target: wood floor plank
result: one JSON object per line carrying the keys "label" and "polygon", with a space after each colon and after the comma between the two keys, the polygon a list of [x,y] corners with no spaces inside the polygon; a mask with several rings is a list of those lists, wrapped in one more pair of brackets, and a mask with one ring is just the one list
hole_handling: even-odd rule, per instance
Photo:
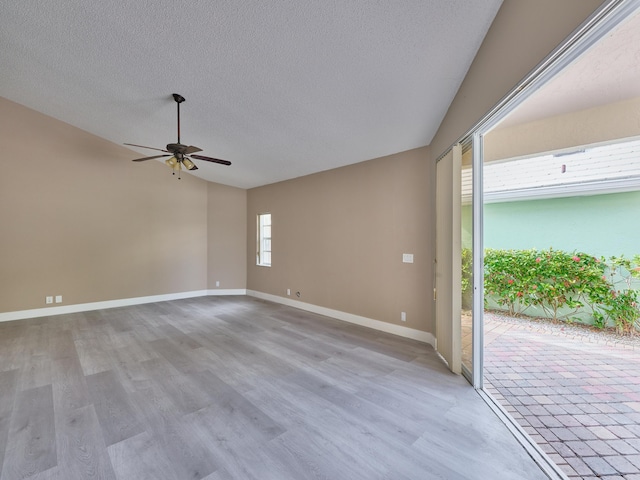
{"label": "wood floor plank", "polygon": [[123,309],[115,309],[104,315],[105,320],[109,323],[115,332],[122,333],[129,332],[133,330],[136,324],[137,323],[130,321],[132,320],[130,316],[132,314]]}
{"label": "wood floor plank", "polygon": [[0,371],[8,371],[22,368],[24,358],[22,353],[25,348],[25,338],[28,337],[28,326],[26,322],[22,323],[17,321],[0,323],[0,357],[2,361],[0,363]]}
{"label": "wood floor plank", "polygon": [[70,330],[61,328],[56,329],[50,333],[49,352],[51,360],[54,360],[67,357],[72,356],[77,358],[77,353],[72,332]]}
{"label": "wood floor plank", "polygon": [[150,343],[153,349],[161,356],[167,360],[179,371],[183,373],[188,373],[193,371],[202,370],[203,368],[194,361],[195,357],[190,353],[191,348],[184,348],[174,342],[168,338],[163,338],[165,339],[156,340]]}
{"label": "wood floor plank", "polygon": [[412,444],[422,433],[419,426],[397,414],[387,411],[372,403],[358,397],[334,385],[330,381],[317,375],[312,375],[305,372],[300,372],[288,377],[294,382],[336,405],[348,416],[365,421],[382,434],[387,435],[408,445]]}
{"label": "wood floor plank", "polygon": [[139,480],[175,480],[179,478],[170,461],[165,455],[163,450],[159,447],[155,439],[147,431],[117,443],[109,446],[108,451],[117,479],[122,480],[134,479]]}
{"label": "wood floor plank", "polygon": [[13,411],[1,479],[10,480],[26,478],[56,466],[57,462],[52,385],[48,385],[18,392]]}
{"label": "wood floor plank", "polygon": [[102,329],[96,327],[95,331],[90,329],[78,330],[74,331],[74,343],[85,375],[89,375],[110,370],[112,367],[111,353],[114,349],[109,334]]}
{"label": "wood floor plank", "polygon": [[246,315],[234,314],[230,314],[225,314],[216,315],[218,316],[216,317],[224,322],[226,328],[234,332],[240,333],[248,336],[261,334],[268,326],[261,323],[263,322],[258,323],[250,321]]}
{"label": "wood floor plank", "polygon": [[52,361],[51,367],[52,371],[52,384],[54,399],[54,404],[56,412],[61,414],[70,412],[74,410],[88,405],[90,401],[86,382],[78,356],[70,354],[68,356],[58,358]]}
{"label": "wood floor plank", "polygon": [[182,331],[171,324],[167,324],[160,327],[157,329],[162,333],[163,337],[171,338],[172,343],[180,347],[186,347],[192,349],[198,348],[202,346],[196,339],[186,334]]}
{"label": "wood floor plank", "polygon": [[87,384],[91,400],[94,406],[103,434],[104,441],[107,446],[115,444],[140,433],[143,431],[143,425],[137,417],[136,413],[129,401],[128,396],[117,375],[110,370],[86,377]]}
{"label": "wood floor plank", "polygon": [[23,363],[20,375],[20,379],[19,390],[27,390],[37,387],[50,385],[52,380],[51,375],[51,360],[47,352],[44,354],[39,354],[27,355]]}
{"label": "wood floor plank", "polygon": [[253,345],[243,340],[235,339],[229,334],[222,335],[206,335],[201,338],[203,349],[192,350],[191,354],[198,356],[201,371],[205,370],[214,371],[225,381],[241,392],[251,389],[254,379],[262,377],[276,377],[286,375],[295,370],[290,359],[283,359],[264,348],[264,343],[256,341]]}
{"label": "wood floor plank", "polygon": [[17,387],[19,370],[14,370],[0,372],[0,473],[2,472],[10,426],[10,421],[12,414]]}
{"label": "wood floor plank", "polygon": [[206,407],[211,403],[209,398],[194,382],[191,376],[183,374],[176,369],[166,360],[158,358],[142,362],[141,365],[148,376],[153,382],[172,402],[174,414],[181,415],[189,414]]}
{"label": "wood floor plank", "polygon": [[27,335],[30,341],[23,343],[22,356],[22,365],[19,382],[18,390],[26,390],[41,386],[45,386],[51,383],[50,358],[50,350],[49,346],[50,334],[50,329],[47,323],[30,326]]}
{"label": "wood floor plank", "polygon": [[208,446],[199,439],[197,433],[192,430],[188,422],[183,422],[181,418],[174,415],[171,410],[157,411],[146,409],[144,413],[147,431],[152,434],[158,448],[169,462],[176,473],[176,478],[185,479],[200,480],[218,469],[217,459]]}
{"label": "wood floor plank", "polygon": [[87,480],[112,480],[116,479],[106,447],[95,410],[92,404],[56,415],[56,437],[58,448],[58,468],[66,473],[70,479],[76,478]]}
{"label": "wood floor plank", "polygon": [[288,477],[292,480],[296,478],[347,478],[356,480],[383,479],[392,478],[387,476],[386,468],[376,465],[375,458],[362,459],[352,454],[359,449],[349,449],[345,443],[330,439],[322,433],[318,432],[311,436],[306,429],[295,429],[289,431],[274,441],[272,448],[274,455],[294,473]]}
{"label": "wood floor plank", "polygon": [[211,372],[206,371],[190,375],[194,382],[210,395],[213,405],[184,417],[203,426],[213,435],[217,442],[223,442],[229,444],[240,444],[248,442],[264,442],[268,441],[284,432],[284,429],[244,396],[235,390]]}

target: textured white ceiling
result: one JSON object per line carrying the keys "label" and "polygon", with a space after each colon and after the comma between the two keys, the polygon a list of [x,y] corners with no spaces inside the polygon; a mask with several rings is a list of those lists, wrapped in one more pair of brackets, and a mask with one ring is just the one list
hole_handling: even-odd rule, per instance
{"label": "textured white ceiling", "polygon": [[[7,0],[0,5],[0,95],[117,143],[128,142],[162,148],[176,139],[174,91],[187,98],[182,107],[182,142],[203,148],[202,154],[233,161],[231,168],[198,161],[197,175],[210,181],[249,188],[423,146],[430,143],[503,0],[277,0],[195,0],[190,2],[167,0],[124,2],[117,0]],[[154,153],[137,149],[131,158]]]}

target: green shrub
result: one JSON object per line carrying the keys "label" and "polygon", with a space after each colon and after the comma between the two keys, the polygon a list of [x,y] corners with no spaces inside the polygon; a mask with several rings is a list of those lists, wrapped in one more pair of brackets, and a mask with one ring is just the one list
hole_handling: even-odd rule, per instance
{"label": "green shrub", "polygon": [[500,250],[486,249],[484,260],[484,283],[485,293],[493,298],[512,315],[521,314],[526,308],[524,299],[527,286],[530,282],[529,272],[535,255],[534,250]]}
{"label": "green shrub", "polygon": [[534,249],[526,250],[500,250],[486,249],[484,262],[485,276],[485,305],[490,298],[512,315],[523,314],[531,307],[537,307],[549,318],[556,320],[573,320],[577,314],[592,314],[594,326],[601,328],[613,323],[620,332],[632,332],[640,320],[639,295],[638,289],[634,288],[634,281],[640,285],[640,255],[636,255],[632,261],[621,257],[612,257],[609,261],[581,252],[569,253],[552,249],[542,251]]}
{"label": "green shrub", "polygon": [[462,308],[469,311],[472,307],[472,250],[468,248],[463,248],[461,252],[461,265],[462,269],[461,274],[461,284]]}
{"label": "green shrub", "polygon": [[610,258],[608,263],[609,269],[609,276],[612,286],[608,296],[604,298],[599,308],[600,315],[611,321],[620,333],[634,333],[639,327],[640,314],[639,297],[640,293],[636,287],[640,282],[640,255],[635,255],[633,259],[627,259],[623,256]]}

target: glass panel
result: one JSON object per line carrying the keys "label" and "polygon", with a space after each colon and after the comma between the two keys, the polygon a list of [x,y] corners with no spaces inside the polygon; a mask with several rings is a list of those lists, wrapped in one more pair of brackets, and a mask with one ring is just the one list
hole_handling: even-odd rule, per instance
{"label": "glass panel", "polygon": [[269,266],[271,265],[271,214],[258,214],[258,234],[257,263],[258,265]]}
{"label": "glass panel", "polygon": [[472,201],[473,187],[473,179],[472,150],[471,146],[463,147],[461,171],[461,263],[461,335],[462,371],[471,382],[471,375],[473,371],[473,277],[473,205]]}

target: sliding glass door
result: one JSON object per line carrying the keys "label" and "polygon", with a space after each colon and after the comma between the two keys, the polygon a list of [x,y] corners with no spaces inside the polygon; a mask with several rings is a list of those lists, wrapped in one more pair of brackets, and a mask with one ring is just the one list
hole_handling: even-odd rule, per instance
{"label": "sliding glass door", "polygon": [[435,287],[434,293],[436,302],[436,348],[454,373],[461,373],[461,365],[460,276],[460,176],[461,149],[458,144],[436,163],[436,244]]}
{"label": "sliding glass door", "polygon": [[482,388],[482,317],[483,313],[482,232],[481,165],[482,137],[473,135],[454,147],[437,162],[436,219],[436,332],[437,348],[453,372],[463,374],[475,388]]}

